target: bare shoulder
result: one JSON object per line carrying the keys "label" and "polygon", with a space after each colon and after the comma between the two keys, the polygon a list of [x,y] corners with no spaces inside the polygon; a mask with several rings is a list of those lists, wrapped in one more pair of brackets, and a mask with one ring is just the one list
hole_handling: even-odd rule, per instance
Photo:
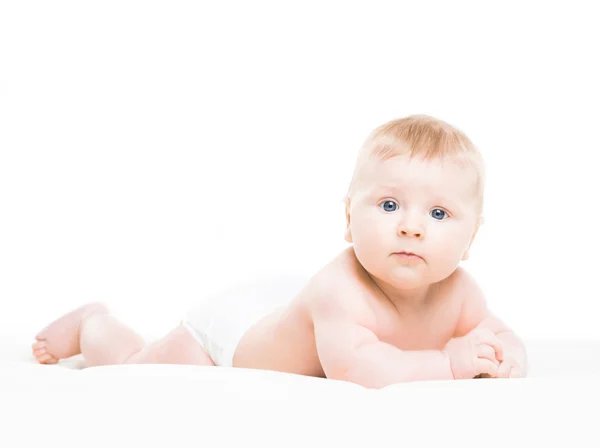
{"label": "bare shoulder", "polygon": [[483,292],[473,276],[463,268],[459,267],[454,272],[449,279],[449,283],[452,293],[460,302],[460,314],[454,336],[459,337],[463,336],[471,331],[484,320],[488,313],[487,303]]}
{"label": "bare shoulder", "polygon": [[369,280],[364,270],[354,255],[353,247],[346,248],[330,262],[321,269],[311,280],[309,286],[308,306],[312,319],[322,317],[349,320],[366,325],[373,316],[371,301],[372,294],[369,287]]}

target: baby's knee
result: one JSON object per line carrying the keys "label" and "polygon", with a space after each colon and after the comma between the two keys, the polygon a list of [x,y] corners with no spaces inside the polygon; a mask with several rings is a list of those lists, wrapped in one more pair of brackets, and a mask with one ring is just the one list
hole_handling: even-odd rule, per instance
{"label": "baby's knee", "polygon": [[214,366],[215,363],[201,342],[197,340],[195,336],[190,331],[187,327],[180,323],[171,333],[167,339],[169,352],[178,360],[185,360],[185,363],[190,363],[198,365],[207,365]]}
{"label": "baby's knee", "polygon": [[129,363],[148,363],[171,364],[184,364],[214,366],[215,364],[204,348],[183,325],[179,325],[162,338],[154,342],[139,352],[130,357],[126,362]]}

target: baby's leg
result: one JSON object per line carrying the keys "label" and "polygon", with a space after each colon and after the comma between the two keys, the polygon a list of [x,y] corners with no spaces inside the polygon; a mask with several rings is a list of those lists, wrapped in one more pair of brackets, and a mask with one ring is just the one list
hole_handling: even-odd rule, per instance
{"label": "baby's leg", "polygon": [[32,345],[33,353],[39,363],[48,364],[56,363],[61,359],[82,354],[87,366],[94,366],[130,363],[134,364],[149,363],[215,365],[198,342],[182,327],[177,328],[160,340],[147,346],[140,336],[110,315],[106,305],[93,303],[81,307],[65,315],[53,322],[36,336],[37,342]]}
{"label": "baby's leg", "polygon": [[146,364],[151,363],[174,364],[209,365],[214,367],[215,363],[196,339],[191,335],[187,329],[180,325],[164,337],[145,347],[128,358],[124,363],[131,364]]}

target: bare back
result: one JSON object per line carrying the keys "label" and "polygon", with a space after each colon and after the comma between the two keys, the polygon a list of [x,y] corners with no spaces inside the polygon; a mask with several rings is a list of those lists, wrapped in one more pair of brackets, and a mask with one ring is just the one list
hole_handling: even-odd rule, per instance
{"label": "bare back", "polygon": [[427,298],[426,305],[416,310],[399,310],[381,291],[357,260],[353,248],[348,247],[312,277],[288,307],[274,311],[247,331],[237,348],[233,362],[234,367],[265,369],[311,376],[325,376],[318,354],[314,328],[314,309],[323,305],[334,307],[332,311],[372,331],[380,341],[390,344],[402,350],[439,350],[453,337],[460,314],[462,301],[456,292],[454,274],[438,284],[433,295]]}

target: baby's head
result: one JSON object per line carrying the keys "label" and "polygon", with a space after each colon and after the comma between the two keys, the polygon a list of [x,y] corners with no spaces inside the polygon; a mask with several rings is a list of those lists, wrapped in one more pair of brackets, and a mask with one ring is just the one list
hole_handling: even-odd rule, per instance
{"label": "baby's head", "polygon": [[[478,150],[464,133],[444,122],[428,116],[418,115],[390,121],[378,127],[368,136],[359,153],[351,182],[345,198],[346,210],[346,241],[353,243],[357,257],[363,266],[373,277],[400,288],[414,288],[443,280],[455,270],[461,260],[467,260],[470,246],[483,220],[482,216],[485,175],[484,162]],[[402,251],[412,252],[420,256],[407,258],[396,254]]]}

